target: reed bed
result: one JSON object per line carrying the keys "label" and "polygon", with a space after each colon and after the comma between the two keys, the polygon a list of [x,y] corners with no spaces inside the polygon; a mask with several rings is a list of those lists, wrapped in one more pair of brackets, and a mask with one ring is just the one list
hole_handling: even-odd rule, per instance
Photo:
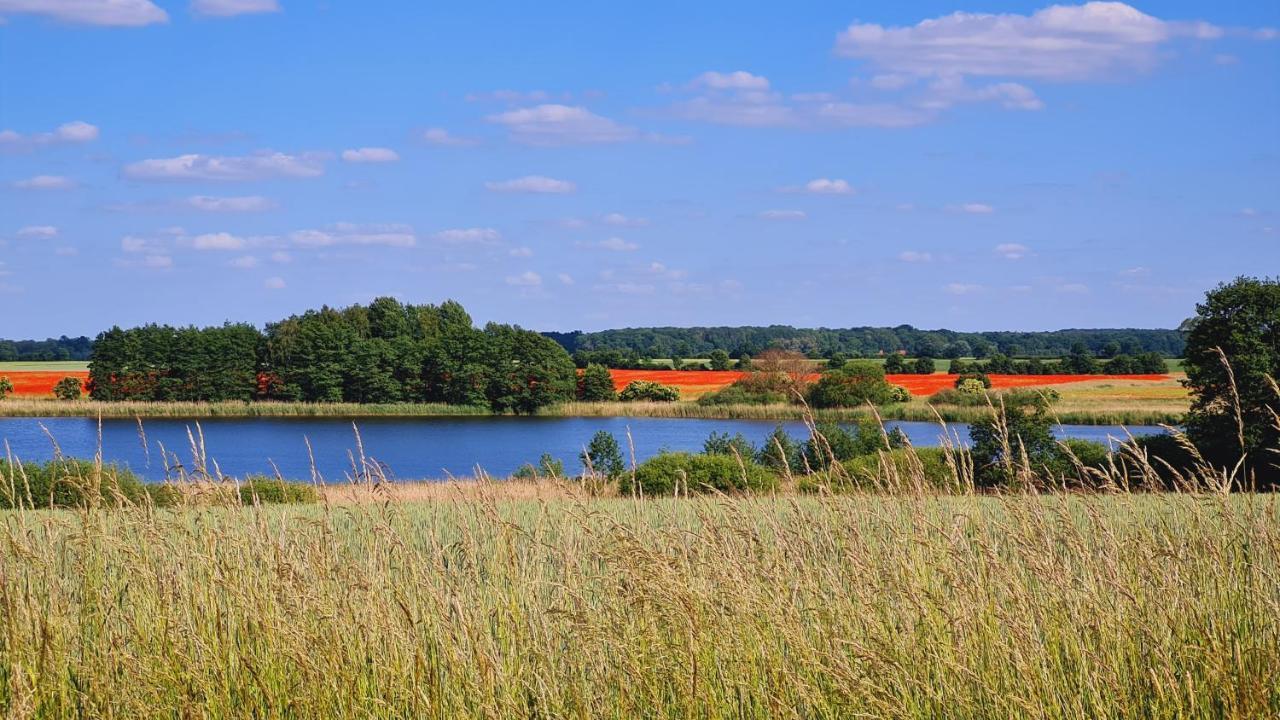
{"label": "reed bed", "polygon": [[0,417],[94,417],[159,418],[164,417],[187,418],[228,417],[356,417],[470,416],[491,414],[486,407],[435,403],[389,403],[385,404],[288,402],[270,401],[243,402],[239,401],[207,402],[100,401],[91,400],[63,401],[48,399],[11,398],[0,402]]}

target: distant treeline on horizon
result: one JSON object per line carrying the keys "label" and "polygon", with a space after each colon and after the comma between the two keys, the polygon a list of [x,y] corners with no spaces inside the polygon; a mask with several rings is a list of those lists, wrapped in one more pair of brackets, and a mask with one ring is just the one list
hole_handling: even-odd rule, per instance
{"label": "distant treeline on horizon", "polygon": [[1182,330],[1156,329],[1072,329],[1025,332],[1008,331],[962,332],[947,330],[919,330],[907,324],[891,328],[874,327],[806,329],[776,325],[764,327],[660,327],[619,329],[594,332],[544,333],[570,352],[617,351],[647,358],[704,357],[713,350],[724,350],[734,357],[757,354],[770,348],[796,351],[814,358],[828,358],[837,353],[860,358],[895,353],[936,358],[987,357],[998,354],[1014,357],[1065,358],[1080,343],[1093,355],[1104,357],[1155,352],[1167,357],[1181,357],[1185,349],[1185,336]]}
{"label": "distant treeline on horizon", "polygon": [[[1182,330],[1160,329],[1072,329],[1023,332],[1009,331],[959,332],[948,330],[921,330],[905,324],[894,328],[862,327],[843,329],[807,329],[778,325],[733,327],[661,327],[617,329],[594,332],[543,332],[569,352],[613,350],[649,358],[704,357],[714,350],[724,350],[732,356],[754,355],[771,348],[794,350],[813,357],[829,357],[837,353],[861,357],[901,352],[908,355],[940,358],[983,357],[999,354],[1015,357],[1066,357],[1078,342],[1100,357],[1156,352],[1168,357],[1182,357],[1186,341]],[[62,337],[43,340],[0,340],[0,361],[91,360],[93,342],[89,337]]]}

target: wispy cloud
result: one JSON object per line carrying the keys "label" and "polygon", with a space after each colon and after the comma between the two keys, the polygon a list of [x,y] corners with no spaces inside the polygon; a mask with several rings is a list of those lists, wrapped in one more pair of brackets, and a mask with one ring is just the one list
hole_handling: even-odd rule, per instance
{"label": "wispy cloud", "polygon": [[51,131],[28,134],[23,134],[10,129],[0,131],[0,148],[30,148],[47,145],[84,143],[93,141],[99,138],[100,132],[98,127],[83,121],[72,121],[61,125]]}
{"label": "wispy cloud", "polygon": [[531,175],[510,180],[489,182],[484,184],[487,189],[494,192],[544,194],[566,194],[575,192],[577,188],[575,183],[538,175]]}
{"label": "wispy cloud", "polygon": [[248,14],[256,14],[280,12],[281,8],[277,0],[192,0],[190,7],[192,13],[199,16],[222,18]]}
{"label": "wispy cloud", "polygon": [[640,134],[636,129],[596,114],[583,107],[554,104],[545,104],[532,107],[517,109],[489,116],[488,121],[506,127],[512,140],[519,143],[538,146],[614,143],[631,141],[639,138]]}
{"label": "wispy cloud", "polygon": [[342,152],[341,157],[347,163],[387,163],[399,161],[400,157],[394,150],[378,147],[366,147],[357,149],[349,149]]}
{"label": "wispy cloud", "polygon": [[14,187],[19,189],[36,190],[65,190],[75,188],[78,184],[73,180],[64,176],[46,175],[38,175],[33,177],[13,182]]}
{"label": "wispy cloud", "polygon": [[292,155],[276,152],[266,151],[258,154],[243,156],[210,156],[198,154],[190,154],[169,158],[147,159],[127,165],[123,171],[124,178],[147,181],[251,181],[281,178],[309,178],[321,176],[324,171],[322,156],[318,154]]}
{"label": "wispy cloud", "polygon": [[185,199],[182,204],[187,207],[205,212],[218,213],[242,213],[267,211],[275,208],[276,204],[269,199],[261,196],[242,196],[224,197],[201,195],[195,195]]}
{"label": "wispy cloud", "polygon": [[33,14],[68,23],[101,26],[134,27],[167,22],[169,17],[166,12],[149,0],[0,0],[0,13],[13,14]]}
{"label": "wispy cloud", "polygon": [[448,131],[442,128],[429,128],[422,131],[419,137],[423,141],[432,145],[450,147],[463,147],[475,145],[477,141],[471,138],[460,137],[453,135]]}
{"label": "wispy cloud", "polygon": [[760,212],[757,216],[761,219],[771,221],[799,221],[807,219],[807,215],[804,211],[789,209],[771,209]]}

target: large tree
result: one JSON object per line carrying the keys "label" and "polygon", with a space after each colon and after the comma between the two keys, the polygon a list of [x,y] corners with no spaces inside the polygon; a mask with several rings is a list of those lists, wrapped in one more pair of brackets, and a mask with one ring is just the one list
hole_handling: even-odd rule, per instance
{"label": "large tree", "polygon": [[1243,458],[1243,464],[1237,478],[1239,487],[1256,483],[1261,489],[1280,486],[1280,430],[1276,413],[1280,410],[1280,399],[1276,391],[1276,379],[1280,374],[1280,280],[1242,277],[1208,292],[1190,325],[1187,341],[1185,385],[1192,391],[1193,401],[1186,425],[1189,438],[1213,465],[1230,470]]}

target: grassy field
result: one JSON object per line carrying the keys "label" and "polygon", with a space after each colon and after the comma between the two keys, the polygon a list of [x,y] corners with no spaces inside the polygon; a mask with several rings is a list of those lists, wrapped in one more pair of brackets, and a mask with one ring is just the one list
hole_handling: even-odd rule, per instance
{"label": "grassy field", "polygon": [[89,361],[66,361],[16,362],[2,361],[0,365],[0,375],[6,371],[54,372],[63,371],[72,372],[88,370]]}
{"label": "grassy field", "polygon": [[202,509],[8,513],[0,553],[0,707],[8,717],[525,717],[1260,718],[1280,714],[1280,506],[1267,496],[774,497],[664,500],[592,499],[564,491],[535,499],[499,484],[415,501],[370,488],[362,502],[283,509]]}

